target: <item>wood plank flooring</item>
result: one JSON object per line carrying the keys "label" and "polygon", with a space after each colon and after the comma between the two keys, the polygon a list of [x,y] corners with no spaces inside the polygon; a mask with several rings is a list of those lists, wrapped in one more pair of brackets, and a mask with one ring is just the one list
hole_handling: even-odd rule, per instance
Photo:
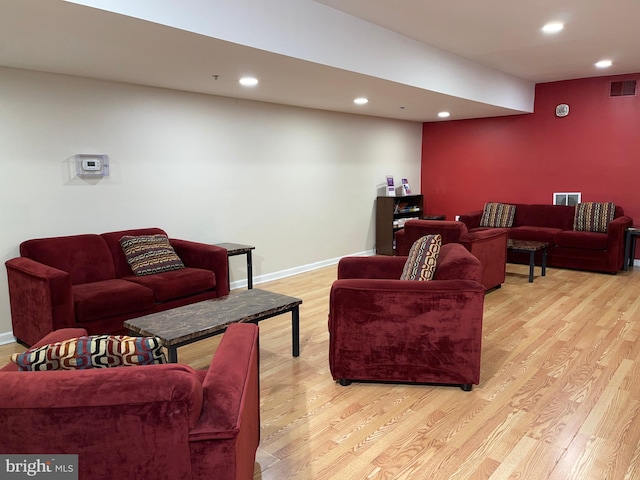
{"label": "wood plank flooring", "polygon": [[[548,268],[546,277],[536,276],[534,283],[528,283],[528,266],[508,264],[506,284],[486,295],[481,383],[470,392],[450,387],[354,383],[346,388],[332,381],[328,368],[327,296],[337,268],[331,267],[264,284],[260,288],[301,298],[301,357],[292,358],[290,313],[260,322],[261,366],[261,443],[256,457],[255,480],[394,479],[461,479],[640,480],[640,270],[609,275]],[[208,366],[220,336],[178,349],[179,360],[198,368]],[[0,365],[5,363],[9,353],[24,349],[12,343],[0,347]]]}

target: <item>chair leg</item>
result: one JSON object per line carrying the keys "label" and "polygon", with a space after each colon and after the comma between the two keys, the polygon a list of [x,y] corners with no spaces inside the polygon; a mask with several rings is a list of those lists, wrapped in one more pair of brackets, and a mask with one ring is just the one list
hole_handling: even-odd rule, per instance
{"label": "chair leg", "polygon": [[339,379],[339,382],[341,386],[347,386],[351,384],[352,383],[351,380],[345,379]]}
{"label": "chair leg", "polygon": [[459,387],[464,391],[468,392],[472,390],[473,386],[472,384],[463,384]]}

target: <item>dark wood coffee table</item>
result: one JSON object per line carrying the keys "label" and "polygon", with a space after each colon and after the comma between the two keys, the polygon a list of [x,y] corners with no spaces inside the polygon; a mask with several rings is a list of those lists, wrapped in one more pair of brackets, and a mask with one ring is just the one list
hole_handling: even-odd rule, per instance
{"label": "dark wood coffee table", "polygon": [[177,348],[224,332],[229,324],[244,322],[255,323],[288,312],[292,312],[292,356],[299,357],[299,306],[303,301],[297,298],[257,289],[230,292],[228,296],[204,301],[125,321],[124,326],[133,334],[141,336],[157,336],[168,351],[168,360],[173,363],[177,363]]}
{"label": "dark wood coffee table", "polygon": [[541,276],[546,276],[546,261],[548,242],[520,240],[515,240],[509,239],[507,242],[507,249],[512,251],[519,252],[529,253],[529,282],[532,283],[534,278],[534,271],[535,261],[534,257],[536,252],[542,251],[541,272]]}

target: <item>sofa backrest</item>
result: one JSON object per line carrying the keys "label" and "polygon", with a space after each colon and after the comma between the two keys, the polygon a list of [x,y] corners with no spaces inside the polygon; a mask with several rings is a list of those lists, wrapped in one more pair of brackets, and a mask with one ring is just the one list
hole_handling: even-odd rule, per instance
{"label": "sofa backrest", "polygon": [[575,210],[575,207],[571,206],[543,204],[516,204],[513,226],[537,226],[542,227],[557,228],[565,230],[572,230]]}
{"label": "sofa backrest", "polygon": [[114,262],[110,251],[104,239],[98,235],[92,234],[34,239],[23,242],[20,246],[20,255],[69,273],[73,285],[111,279],[115,278]]}
{"label": "sofa backrest", "polygon": [[442,238],[442,244],[453,243],[458,243],[461,236],[466,234],[469,231],[464,223],[457,221],[418,220],[409,220],[404,225],[405,233],[412,244],[424,235],[436,234],[440,234]]}
{"label": "sofa backrest", "polygon": [[142,229],[134,229],[103,233],[100,236],[105,242],[113,259],[115,271],[115,278],[121,278],[129,275],[133,275],[131,268],[127,261],[119,240],[124,236],[158,235],[157,234],[167,235],[165,231],[159,228],[144,228]]}
{"label": "sofa backrest", "polygon": [[[521,226],[535,226],[555,228],[559,228],[565,230],[573,230],[574,219],[575,215],[575,206],[540,204],[515,204],[516,208],[513,225],[514,227]],[[616,204],[614,218],[624,215],[623,208]]]}
{"label": "sofa backrest", "polygon": [[202,385],[196,372],[189,366],[178,364],[94,369],[24,372],[0,372],[0,382],[6,387],[0,395],[0,423],[15,426],[15,432],[0,437],[0,452],[11,454],[38,451],[39,446],[50,452],[79,455],[79,478],[94,479],[117,478],[191,478],[192,456],[190,450],[189,434],[202,414],[203,394]]}
{"label": "sofa backrest", "polygon": [[442,246],[437,261],[433,280],[473,280],[481,283],[482,279],[483,268],[479,260],[463,246],[457,243],[449,243]]}

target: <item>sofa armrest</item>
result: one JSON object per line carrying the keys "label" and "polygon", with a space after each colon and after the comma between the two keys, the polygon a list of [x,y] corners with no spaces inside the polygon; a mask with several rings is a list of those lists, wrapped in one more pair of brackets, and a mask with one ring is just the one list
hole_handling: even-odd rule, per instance
{"label": "sofa armrest", "polygon": [[225,249],[214,245],[172,238],[170,242],[177,254],[182,260],[187,267],[207,269],[215,272],[216,282],[216,291],[218,296],[226,296],[229,292],[229,286],[228,257]]}
{"label": "sofa armrest", "polygon": [[617,259],[615,265],[616,271],[623,267],[624,260],[626,233],[626,229],[632,226],[633,222],[632,218],[623,214],[622,216],[614,218],[608,225],[607,234],[607,250],[613,254]]}
{"label": "sofa armrest", "polygon": [[[236,435],[245,421],[255,421],[254,427],[259,431],[258,350],[258,328],[256,324],[247,323],[243,324],[233,324],[228,327],[215,353],[203,382],[204,401],[202,414],[196,426],[190,433],[190,441],[208,440],[215,438],[230,438]],[[246,414],[248,418],[242,418]]]}
{"label": "sofa armrest", "polygon": [[27,345],[32,345],[53,330],[75,326],[75,318],[71,278],[70,274],[61,270],[48,266],[25,257],[18,257],[5,262],[7,272],[13,331],[14,336]]}
{"label": "sofa armrest", "polygon": [[465,224],[469,230],[480,227],[480,221],[484,210],[478,210],[476,211],[468,212],[468,213],[460,215],[459,220]]}
{"label": "sofa armrest", "polygon": [[344,257],[339,260],[337,278],[340,279],[354,278],[373,279],[400,279],[407,257],[398,256],[394,257],[392,256],[377,255],[366,257]]}
{"label": "sofa armrest", "polygon": [[192,461],[192,479],[210,479],[213,471],[215,478],[223,479],[253,478],[255,457],[260,439],[260,406],[258,328],[256,324],[231,324],[226,331],[216,351],[208,371],[203,381],[203,404],[202,413],[196,426],[189,432],[189,437]]}
{"label": "sofa armrest", "polygon": [[472,243],[480,241],[493,240],[500,237],[504,238],[506,249],[506,241],[508,237],[508,229],[504,228],[487,228],[489,229],[467,233],[460,237],[460,243],[466,246]]}

